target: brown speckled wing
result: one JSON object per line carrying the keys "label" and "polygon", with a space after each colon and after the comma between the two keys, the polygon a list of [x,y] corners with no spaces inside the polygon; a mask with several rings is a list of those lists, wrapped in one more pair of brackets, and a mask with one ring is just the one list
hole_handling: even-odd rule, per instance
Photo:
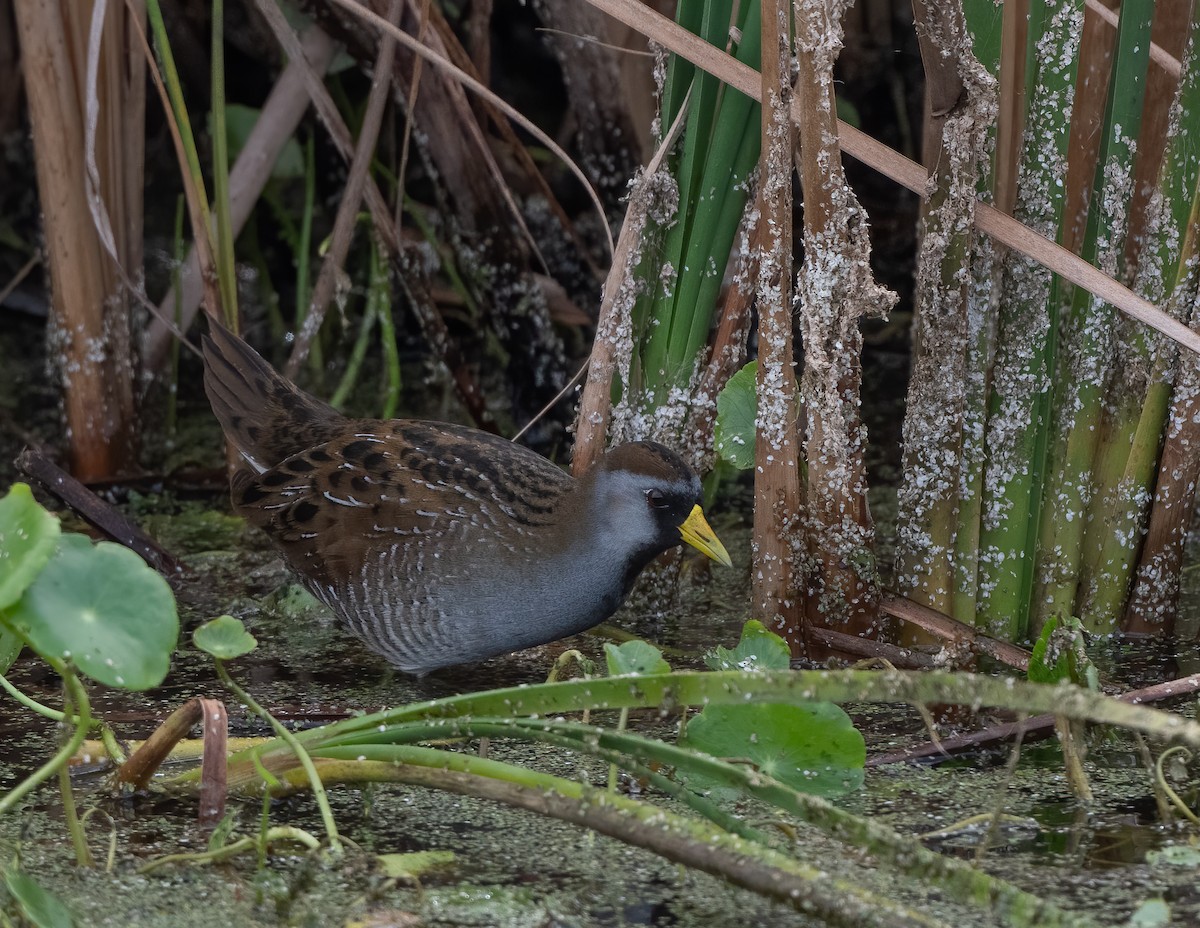
{"label": "brown speckled wing", "polygon": [[[405,570],[407,552],[419,550],[423,542],[466,550],[481,542],[509,544],[527,528],[552,522],[559,498],[573,486],[570,476],[534,452],[498,437],[456,426],[414,421],[349,420],[338,437],[291,456],[261,474],[241,473],[233,485],[235,508],[269,534],[294,568],[318,588],[336,587],[365,578],[369,569]],[[394,583],[397,578],[386,575],[377,581]]]}
{"label": "brown speckled wing", "polygon": [[306,449],[330,440],[346,428],[347,419],[331,407],[302,391],[277,373],[241,339],[214,322],[210,334],[203,338],[205,365],[205,387],[212,407],[227,438],[255,470],[262,471]]}

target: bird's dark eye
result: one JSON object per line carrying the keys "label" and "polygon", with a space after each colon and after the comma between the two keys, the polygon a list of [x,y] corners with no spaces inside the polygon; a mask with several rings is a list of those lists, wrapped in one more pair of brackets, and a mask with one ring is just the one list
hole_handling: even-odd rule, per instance
{"label": "bird's dark eye", "polygon": [[646,493],[647,502],[650,507],[656,509],[665,509],[669,505],[663,493],[656,489],[648,489]]}

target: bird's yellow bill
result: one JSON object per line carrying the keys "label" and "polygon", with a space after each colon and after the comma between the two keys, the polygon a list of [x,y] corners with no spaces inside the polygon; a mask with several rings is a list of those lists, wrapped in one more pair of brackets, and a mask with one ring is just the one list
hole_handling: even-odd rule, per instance
{"label": "bird's yellow bill", "polygon": [[680,528],[681,536],[684,541],[711,559],[727,566],[732,566],[731,560],[725,548],[705,519],[701,506],[697,503]]}

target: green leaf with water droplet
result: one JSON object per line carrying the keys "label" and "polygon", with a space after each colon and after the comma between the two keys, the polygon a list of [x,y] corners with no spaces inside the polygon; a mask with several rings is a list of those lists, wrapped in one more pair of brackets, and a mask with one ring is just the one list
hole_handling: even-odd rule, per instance
{"label": "green leaf with water droplet", "polygon": [[[865,743],[848,716],[840,707],[831,703],[815,702],[801,706],[775,703],[711,705],[688,723],[681,745],[724,759],[751,765],[757,770],[803,792],[823,796],[836,796],[858,789],[864,783]],[[733,791],[703,777],[692,775],[687,778],[690,788],[734,795]]]}
{"label": "green leaf with water droplet", "polygon": [[717,418],[714,430],[714,445],[721,458],[740,470],[750,469],[754,464],[756,419],[758,410],[756,386],[757,361],[752,361],[732,376],[718,395],[717,404]]}
{"label": "green leaf with water droplet", "polygon": [[74,923],[72,913],[57,896],[42,887],[28,875],[18,870],[6,870],[4,874],[5,886],[19,907],[21,916],[37,928],[73,928]]}
{"label": "green leaf with water droplet", "polygon": [[704,662],[711,670],[786,670],[790,668],[790,650],[784,639],[769,630],[758,620],[750,620],[744,625],[738,645],[733,650],[720,646],[704,655]]}
{"label": "green leaf with water droplet", "polygon": [[0,501],[0,610],[8,609],[18,601],[52,556],[61,531],[58,520],[35,500],[28,485],[18,482]]}
{"label": "green leaf with water droplet", "polygon": [[105,685],[141,691],[160,684],[166,675],[178,637],[179,623],[173,594],[167,582],[130,549],[106,541],[94,545],[86,536],[66,533],[59,538],[56,551],[8,617],[9,623],[41,656],[54,662],[69,661],[86,675]]}
{"label": "green leaf with water droplet", "polygon": [[670,672],[670,667],[663,657],[659,649],[643,641],[636,640],[624,642],[619,647],[610,643],[604,645],[609,676],[630,675],[656,675]]}
{"label": "green leaf with water droplet", "polygon": [[200,626],[193,635],[193,640],[197,648],[220,660],[231,660],[251,652],[257,647],[257,641],[245,628],[241,621],[229,615],[223,615]]}

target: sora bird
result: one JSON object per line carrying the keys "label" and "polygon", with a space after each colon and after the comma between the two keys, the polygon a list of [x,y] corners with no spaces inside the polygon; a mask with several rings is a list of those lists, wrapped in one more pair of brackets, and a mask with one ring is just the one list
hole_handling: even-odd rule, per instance
{"label": "sora bird", "polygon": [[612,615],[627,596],[640,572],[657,556],[685,541],[716,561],[730,565],[728,554],[703,517],[700,479],[678,454],[655,442],[632,442],[616,446],[578,480],[529,449],[473,428],[429,421],[349,419],[284,379],[241,339],[215,324],[204,342],[205,386],[212,408],[241,462],[230,480],[234,509],[267,534],[307,589],[332,609],[364,643],[403,671],[417,674],[531,647],[586,630]]}

